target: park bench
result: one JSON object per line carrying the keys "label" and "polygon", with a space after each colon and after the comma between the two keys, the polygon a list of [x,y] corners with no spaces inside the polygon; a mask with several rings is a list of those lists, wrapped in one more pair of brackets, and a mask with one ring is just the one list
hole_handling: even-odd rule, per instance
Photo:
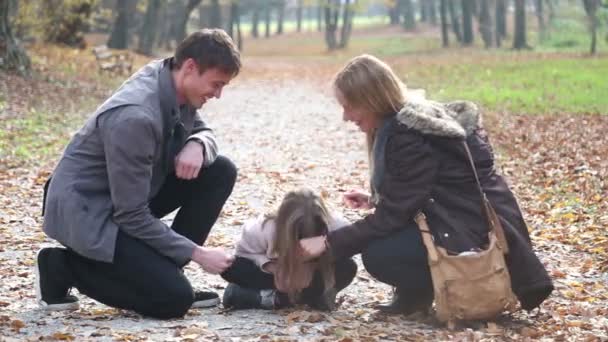
{"label": "park bench", "polygon": [[128,75],[131,74],[133,65],[133,56],[128,52],[113,52],[105,45],[101,45],[93,48],[92,52],[95,56],[100,72],[105,72]]}

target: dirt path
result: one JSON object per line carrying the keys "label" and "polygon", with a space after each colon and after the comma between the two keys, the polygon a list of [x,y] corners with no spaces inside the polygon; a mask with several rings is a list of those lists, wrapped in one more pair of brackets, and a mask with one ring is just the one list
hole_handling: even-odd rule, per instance
{"label": "dirt path", "polygon": [[[32,285],[34,280],[33,257],[40,247],[53,244],[40,231],[40,182],[49,165],[40,170],[9,170],[0,178],[2,211],[0,233],[0,341],[54,339],[142,341],[147,340],[179,341],[184,340],[317,340],[340,341],[363,340],[519,340],[527,338],[608,340],[608,325],[605,318],[608,299],[600,287],[604,276],[592,257],[574,246],[547,240],[539,234],[533,234],[539,245],[539,253],[556,279],[558,292],[542,309],[531,314],[519,313],[495,323],[452,331],[441,328],[425,317],[405,318],[378,315],[373,308],[373,304],[390,299],[390,288],[374,281],[361,267],[354,283],[341,294],[342,305],[336,312],[329,314],[305,311],[301,309],[272,312],[254,310],[226,312],[221,309],[193,310],[182,320],[158,321],[106,307],[81,296],[82,308],[74,313],[43,313],[36,310]],[[330,204],[351,219],[357,219],[362,213],[345,210],[340,206],[340,193],[353,187],[364,187],[367,169],[361,136],[354,127],[341,122],[340,109],[330,97],[324,82],[282,81],[279,76],[271,81],[248,77],[226,90],[222,99],[209,104],[204,111],[219,137],[222,153],[230,157],[239,167],[238,182],[217,225],[212,231],[208,244],[230,248],[239,235],[241,222],[275,207],[285,192],[297,186],[308,186],[325,195]],[[526,210],[534,195],[530,189],[530,177],[520,163],[524,158],[513,160],[503,156],[507,174],[515,181],[515,187],[525,193],[524,206]],[[195,287],[209,287],[221,292],[225,284],[219,277],[205,274],[194,266],[187,266],[187,273]],[[515,117],[489,120],[491,125],[518,125]],[[590,266],[571,276],[567,270],[587,262]],[[587,299],[581,298],[575,280],[587,292]],[[509,138],[497,134],[502,144]]]}

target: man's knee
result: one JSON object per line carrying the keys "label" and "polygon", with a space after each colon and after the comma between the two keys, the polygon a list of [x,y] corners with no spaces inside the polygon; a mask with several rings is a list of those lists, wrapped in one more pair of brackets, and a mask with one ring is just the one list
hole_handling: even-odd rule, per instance
{"label": "man's knee", "polygon": [[220,155],[216,159],[209,167],[208,172],[212,172],[217,175],[224,179],[223,183],[231,188],[234,184],[236,180],[237,174],[237,168],[235,164],[228,158],[224,156]]}
{"label": "man's knee", "polygon": [[144,312],[145,315],[161,319],[167,319],[183,317],[190,308],[194,300],[194,295],[192,287],[187,280],[183,281],[177,281],[164,289],[164,290],[157,294],[158,296],[162,296],[162,300],[153,301],[157,303],[157,308],[149,308],[149,312]]}

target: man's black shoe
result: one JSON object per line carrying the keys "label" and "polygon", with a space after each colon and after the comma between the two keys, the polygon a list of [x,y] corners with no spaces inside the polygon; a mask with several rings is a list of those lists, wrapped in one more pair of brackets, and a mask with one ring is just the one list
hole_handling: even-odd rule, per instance
{"label": "man's black shoe", "polygon": [[219,295],[217,293],[209,291],[195,291],[194,295],[194,299],[193,303],[191,307],[194,308],[206,308],[213,307],[219,305],[220,301]]}
{"label": "man's black shoe", "polygon": [[35,283],[37,299],[39,305],[41,309],[51,311],[74,310],[79,308],[78,299],[74,296],[68,294],[71,287],[71,282],[68,276],[69,272],[65,263],[65,250],[60,248],[43,248],[37,254],[35,267],[36,273],[36,283]]}

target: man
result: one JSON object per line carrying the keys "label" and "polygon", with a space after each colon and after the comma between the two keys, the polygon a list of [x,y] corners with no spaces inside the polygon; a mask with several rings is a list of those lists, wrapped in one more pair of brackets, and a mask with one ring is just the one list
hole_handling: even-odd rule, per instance
{"label": "man", "polygon": [[[201,30],[190,35],[178,46],[174,57],[149,63],[130,78],[102,105],[71,140],[55,170],[45,193],[44,232],[68,248],[43,248],[37,256],[37,290],[40,305],[49,310],[74,309],[78,307],[78,299],[68,294],[71,287],[77,288],[79,292],[110,306],[135,311],[144,315],[164,319],[183,316],[191,306],[213,306],[220,302],[218,295],[212,292],[194,292],[181,268],[192,259],[209,273],[218,274],[230,266],[233,258],[220,249],[202,247],[225,202],[231,193],[236,177],[236,168],[229,159],[218,155],[214,135],[201,119],[197,111],[210,98],[219,98],[223,89],[239,72],[241,65],[239,53],[229,36],[223,30]],[[158,219],[180,207],[171,228]]]}

